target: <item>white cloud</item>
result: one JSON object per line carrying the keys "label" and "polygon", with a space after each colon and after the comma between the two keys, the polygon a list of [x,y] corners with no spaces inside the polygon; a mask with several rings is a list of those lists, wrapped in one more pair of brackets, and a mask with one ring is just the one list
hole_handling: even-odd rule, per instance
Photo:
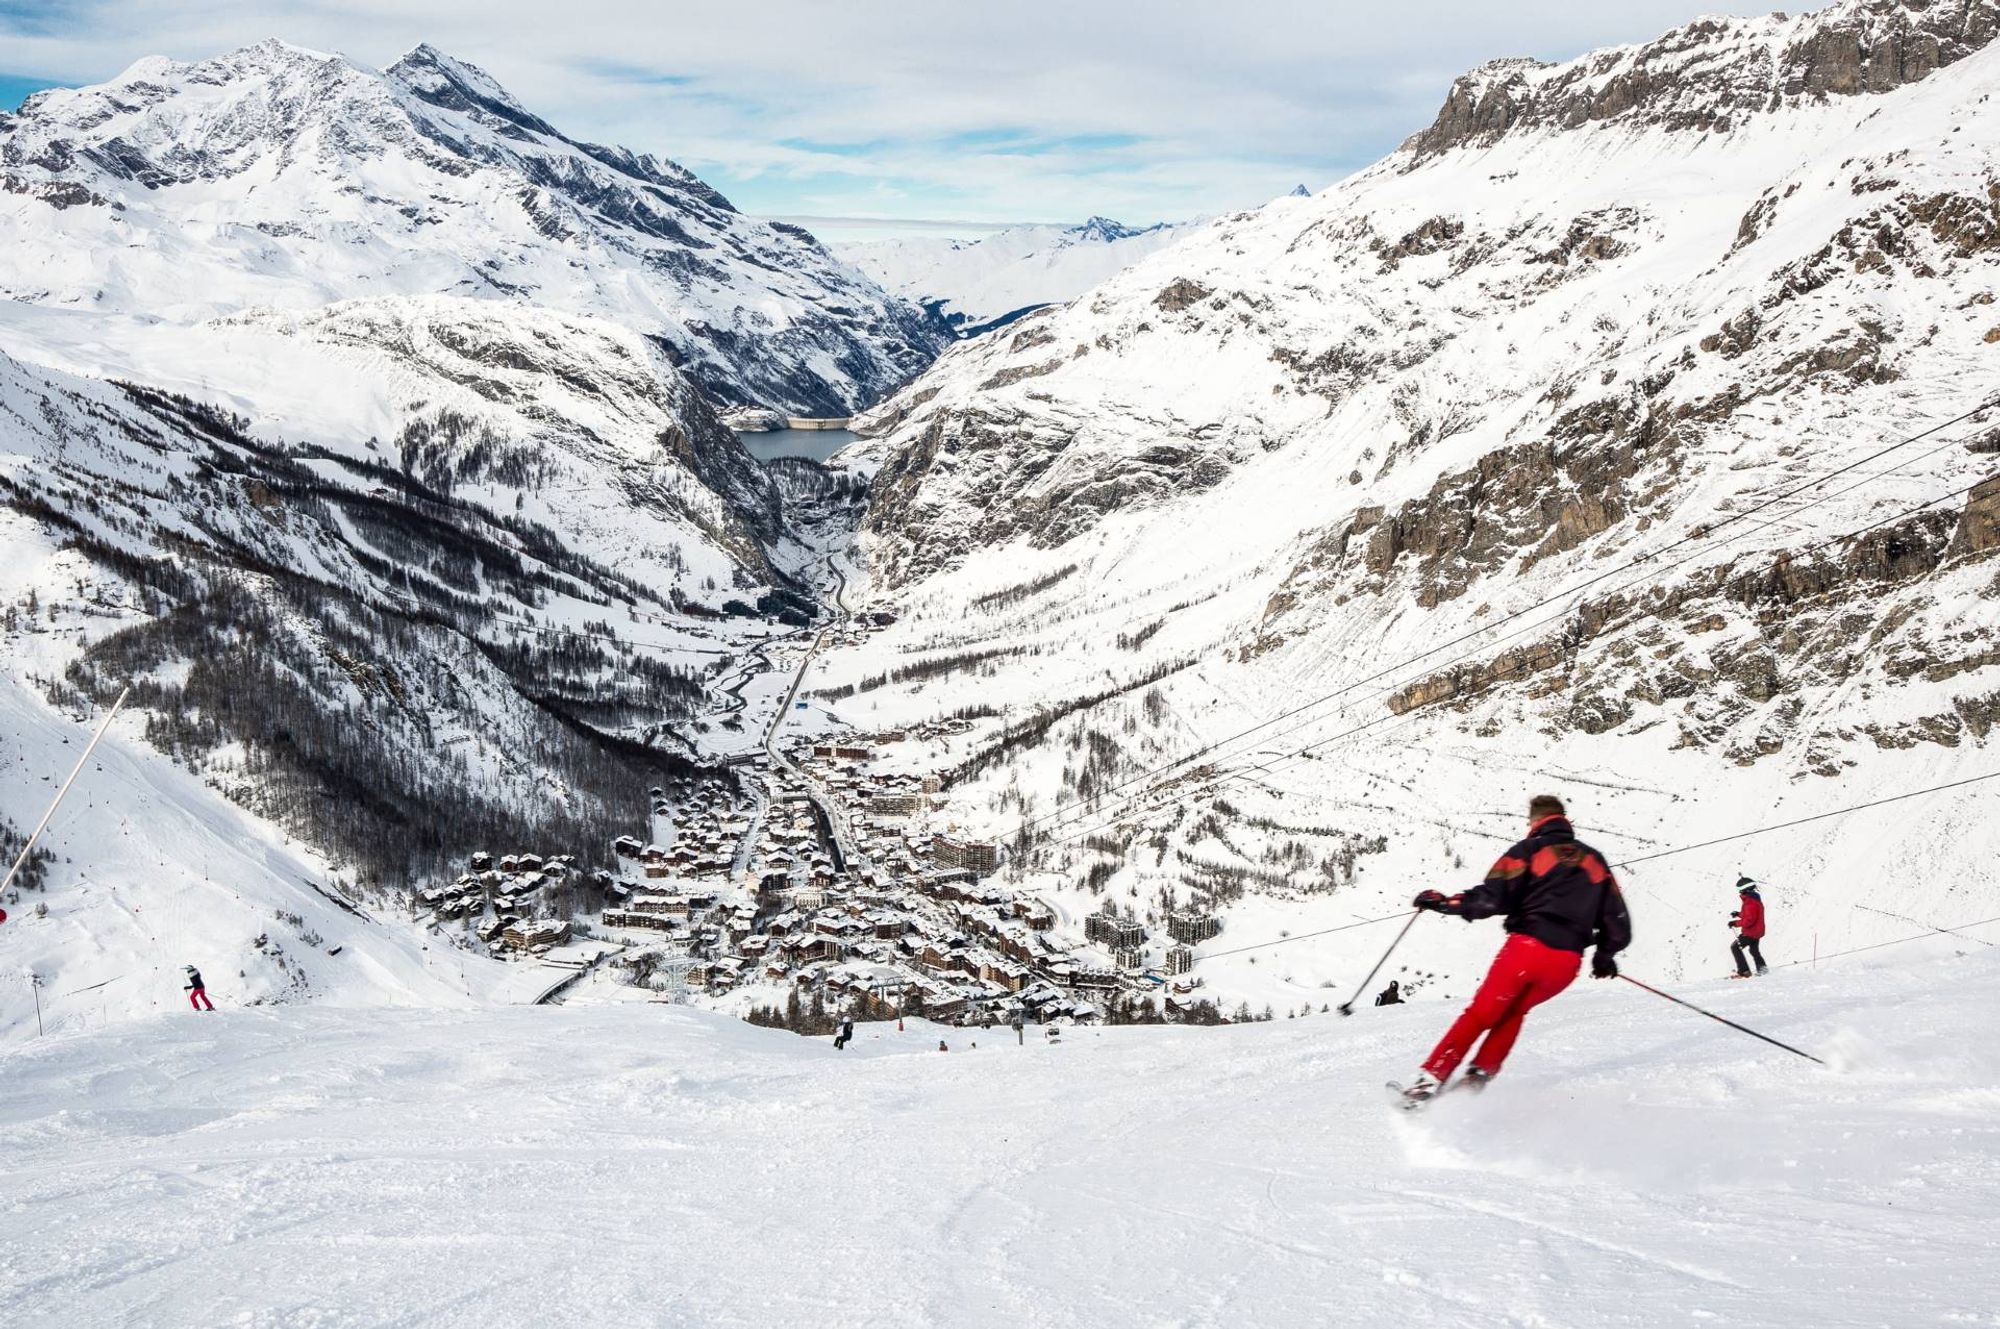
{"label": "white cloud", "polygon": [[[671,0],[640,8],[622,0],[496,0],[474,7],[406,0],[298,0],[279,4],[218,0],[197,7],[159,0],[0,0],[1,71],[79,83],[105,78],[145,53],[196,59],[273,35],[383,65],[421,40],[485,67],[525,103],[567,132],[681,159],[753,211],[1017,220],[1075,219],[1093,211],[1141,222],[1253,205],[1300,182],[1318,188],[1375,158],[1430,120],[1455,74],[1498,55],[1566,58],[1596,46],[1647,39],[1694,16],[1690,0],[1624,0],[1610,7],[1537,0],[1416,0],[1394,5],[1271,0],[1152,0],[1148,3],[765,0],[734,6]],[[1724,12],[1766,12],[1775,5],[1739,2]]]}

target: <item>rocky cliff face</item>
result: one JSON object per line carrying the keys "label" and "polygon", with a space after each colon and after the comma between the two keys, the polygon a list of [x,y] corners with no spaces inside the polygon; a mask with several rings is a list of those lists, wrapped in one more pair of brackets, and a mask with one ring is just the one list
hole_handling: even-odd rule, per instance
{"label": "rocky cliff face", "polygon": [[797,229],[744,217],[694,175],[670,161],[566,138],[475,68],[422,46],[384,72],[272,41],[192,65],[147,58],[102,87],[42,92],[0,126],[0,287],[16,302],[191,321],[261,307],[300,309],[363,296],[453,294],[607,319],[653,337],[715,401],[840,416],[872,403],[926,366],[946,339],[920,310],[882,292]]}
{"label": "rocky cliff face", "polygon": [[1609,50],[1558,67],[1524,59],[1496,61],[1457,80],[1432,126],[1411,138],[1404,149],[1418,157],[1467,145],[1487,144],[1513,129],[1572,128],[1593,122],[1620,121],[1690,131],[1726,132],[1744,118],[1835,97],[1885,93],[1926,77],[1985,48],[2000,30],[2000,7],[1991,0],[1852,0],[1800,18],[1703,19],[1645,45]]}

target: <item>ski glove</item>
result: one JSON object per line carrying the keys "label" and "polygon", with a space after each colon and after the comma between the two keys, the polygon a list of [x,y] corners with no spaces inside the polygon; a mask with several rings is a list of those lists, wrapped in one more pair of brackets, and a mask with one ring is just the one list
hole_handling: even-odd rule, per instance
{"label": "ski glove", "polygon": [[1445,906],[1448,902],[1447,897],[1441,892],[1433,889],[1423,891],[1414,898],[1413,905],[1419,910],[1427,910],[1443,912]]}
{"label": "ski glove", "polygon": [[1618,977],[1619,971],[1615,959],[1611,954],[1599,950],[1594,953],[1592,963],[1592,974],[1595,979],[1606,979]]}

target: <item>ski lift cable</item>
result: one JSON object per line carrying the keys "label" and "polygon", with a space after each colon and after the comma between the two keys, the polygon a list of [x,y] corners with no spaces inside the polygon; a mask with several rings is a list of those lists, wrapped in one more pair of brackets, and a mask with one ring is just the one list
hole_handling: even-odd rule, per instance
{"label": "ski lift cable", "polygon": [[[1964,422],[2000,404],[2000,396],[1995,396],[1956,416],[1812,479],[1808,479],[1737,512],[1703,525],[1656,550],[1644,553],[1483,625],[1231,735],[1205,745],[1159,766],[1138,772],[1107,792],[1114,794],[1132,784],[1156,776],[1235,741],[1261,731],[1365,684],[1483,635],[1504,624],[1578,594],[1624,572],[1656,560],[1682,546],[1699,543],[1712,547],[1712,537],[1719,531],[1751,520],[1761,512]],[[1067,819],[1086,801],[1074,800],[1017,826],[1017,836],[1049,820]],[[1793,510],[1795,514],[1839,494],[1819,497]]]}
{"label": "ski lift cable", "polygon": [[[1846,816],[1902,801],[2000,778],[2000,770],[1944,783],[1773,825],[1754,828],[1737,834],[1675,847],[1650,854],[1637,856],[1612,864],[1613,868],[1621,868],[1767,834],[1829,819]],[[1262,949],[1406,917],[1406,911],[1322,930],[1202,955],[1197,959],[1205,960]],[[1932,929],[1926,936],[1952,932],[2000,921],[1996,918],[1961,925],[1955,929]],[[1850,954],[1894,943],[1878,943],[1835,955]]]}
{"label": "ski lift cable", "polygon": [[[2000,915],[1986,919],[1957,925],[1952,928],[1932,928],[1922,933],[1821,955],[1783,962],[1769,967],[1776,969],[1812,964],[1921,940],[1931,939],[1941,934],[1956,935],[1977,927],[2000,923]],[[1980,938],[1964,938],[1976,941]]]}
{"label": "ski lift cable", "polygon": [[[1921,919],[1857,903],[1852,908],[1927,928],[1931,932],[1943,935],[1960,935],[1960,930],[1940,927],[1933,924],[1926,924]],[[1989,947],[2000,946],[2000,944],[1981,938],[1974,937],[1969,939]]]}
{"label": "ski lift cable", "polygon": [[[1859,537],[1883,525],[1900,520],[1937,504],[1968,494],[1986,481],[1985,477],[1969,485],[1932,498],[1910,508],[1903,509],[1854,530],[1842,533],[1790,553],[1795,556],[1809,555],[1829,546]],[[1502,637],[1475,651],[1465,653],[1450,660],[1427,667],[1425,673],[1433,673],[1471,659],[1477,655],[1489,653],[1505,643],[1529,634],[1569,614],[1570,609],[1566,607],[1556,613],[1536,621]],[[1645,580],[1655,580],[1659,577],[1702,556],[1708,551],[1704,549],[1698,549],[1658,570]],[[1123,799],[1113,799],[1111,807],[1094,809],[1081,815],[1086,817],[1096,815],[1104,811],[1115,811],[1120,803],[1146,797],[1146,791],[1141,790],[1138,794],[1128,795]],[[1323,723],[1335,716],[1323,716],[1280,730],[1279,734],[1293,733],[1310,725]],[[1228,745],[1244,735],[1238,735],[1233,738],[1225,738],[1210,746],[1209,751]],[[1114,786],[1113,792],[1147,776],[1145,771],[1118,786]],[[1342,692],[1353,690],[1381,676],[1380,674],[1340,690]],[[1825,501],[1848,491],[1848,489],[1814,500],[1815,503]],[[1636,581],[1614,589],[1613,593],[1627,589],[1641,583]],[[1385,685],[1375,688],[1375,694],[1391,691],[1391,687]],[[1161,767],[1155,768],[1156,771],[1164,771],[1179,763],[1170,762]],[[1079,814],[1067,813],[1064,819],[1073,819]],[[1322,702],[1340,693],[1336,692],[1320,699]],[[1024,830],[1033,823],[1025,823],[1016,831]],[[1320,703],[1311,703],[1298,709],[1303,710]],[[1098,828],[1103,829],[1118,823],[1115,821]],[[1059,843],[1070,837],[1055,837]],[[1244,731],[1245,735],[1254,731]],[[1335,738],[1344,737],[1336,734]],[[1334,741],[1329,739],[1323,742]],[[1805,510],[1803,506],[1799,510]]]}
{"label": "ski lift cable", "polygon": [[2000,770],[1898,794],[1847,807],[1657,852],[1633,857],[1612,865],[1619,868],[1741,840],[1834,818],[1930,794],[1968,786],[2000,778]]}
{"label": "ski lift cable", "polygon": [[[1084,831],[1083,835],[1096,834],[1119,825],[1137,815],[1143,815],[1198,797],[1228,779],[1235,778],[1250,770],[1269,772],[1340,740],[1369,729],[1391,718],[1384,716],[1314,742],[1293,752],[1247,768],[1239,768],[1210,778],[1207,782],[1164,801],[1156,802],[1136,811],[1120,812],[1121,806],[1126,808],[1149,795],[1149,789],[1113,800],[1110,806],[1093,809],[1086,817],[1118,812],[1111,820],[1092,824]],[[1834,535],[1816,543],[1791,552],[1791,556],[1805,556],[1860,537],[1888,524],[1899,521],[1942,503],[1967,495],[1992,477],[1984,477],[1972,483],[1892,513],[1853,530]],[[1432,673],[1484,653],[1530,632],[1552,620],[1546,619],[1517,630],[1484,648],[1429,667],[1425,672]],[[1275,737],[1297,732],[1347,713],[1343,711],[1332,715],[1314,718],[1283,729]],[[1698,550],[1659,570],[1659,576],[1701,556],[1704,551]],[[1048,837],[1052,843],[1067,843],[1081,837],[1073,831],[1062,835]],[[1211,747],[1220,747],[1233,740],[1224,739]],[[1412,718],[1422,712],[1420,708],[1409,713]],[[1496,676],[1504,678],[1504,672],[1496,671]],[[1378,691],[1392,690],[1385,687]]]}

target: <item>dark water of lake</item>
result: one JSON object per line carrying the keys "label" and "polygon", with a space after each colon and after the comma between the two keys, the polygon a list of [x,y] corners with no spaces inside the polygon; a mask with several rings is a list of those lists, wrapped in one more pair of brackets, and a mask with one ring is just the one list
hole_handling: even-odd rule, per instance
{"label": "dark water of lake", "polygon": [[738,435],[740,441],[751,455],[761,461],[777,457],[804,457],[824,462],[836,451],[857,439],[857,435],[847,430],[806,430],[788,429],[775,431],[744,433]]}

